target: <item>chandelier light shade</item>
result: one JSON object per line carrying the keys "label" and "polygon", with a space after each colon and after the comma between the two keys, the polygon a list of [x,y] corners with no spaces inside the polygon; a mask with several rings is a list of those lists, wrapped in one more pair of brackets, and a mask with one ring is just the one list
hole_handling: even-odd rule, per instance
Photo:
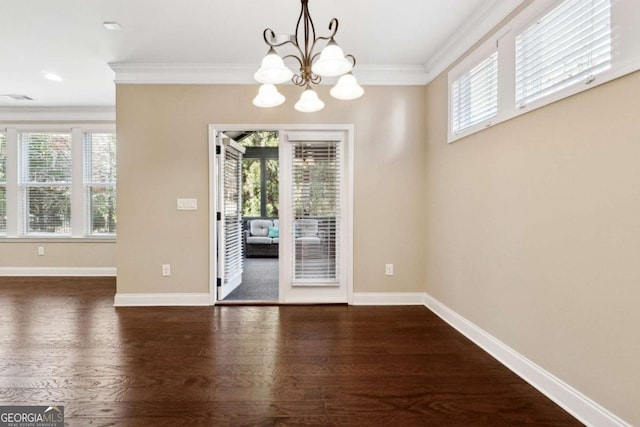
{"label": "chandelier light shade", "polygon": [[315,61],[312,66],[312,72],[323,77],[333,77],[340,76],[351,71],[353,65],[350,61],[346,59],[343,50],[334,42],[333,37],[321,53],[319,59]]}
{"label": "chandelier light shade", "polygon": [[254,98],[253,103],[256,106],[262,108],[268,108],[275,107],[285,102],[285,98],[282,94],[278,92],[277,88],[272,84],[264,84],[260,87],[258,95]]}
{"label": "chandelier light shade", "polygon": [[320,100],[317,94],[314,90],[309,87],[303,91],[299,100],[295,105],[295,109],[301,112],[307,112],[309,113],[318,111],[324,108],[325,105],[323,101]]}
{"label": "chandelier light shade", "polygon": [[360,97],[364,94],[364,89],[358,84],[356,79],[351,72],[341,76],[337,84],[331,89],[330,93],[334,98],[342,100],[351,100],[356,99]]}
{"label": "chandelier light shade", "polygon": [[277,55],[276,51],[272,47],[262,61],[260,69],[254,74],[254,79],[260,83],[271,84],[278,84],[287,82],[293,77],[293,73],[290,69],[286,67],[281,57]]}
{"label": "chandelier light shade", "polygon": [[[351,72],[356,63],[354,55],[345,55],[334,39],[338,29],[338,20],[334,17],[329,24],[330,35],[318,37],[308,9],[308,0],[301,0],[301,11],[296,25],[295,34],[291,36],[278,35],[270,28],[264,29],[263,38],[269,49],[254,77],[256,81],[263,84],[253,102],[256,106],[267,108],[279,105],[284,102],[284,96],[278,92],[274,85],[290,81],[295,85],[306,88],[295,106],[296,110],[304,112],[315,112],[325,107],[311,86],[320,84],[323,77],[340,77],[338,83],[330,92],[333,97],[342,100],[356,99],[363,95],[364,89],[358,85],[355,77]],[[278,54],[276,49],[291,44],[294,52],[283,57]],[[290,70],[283,62],[288,59],[294,60],[300,68],[297,73]],[[324,44],[322,51],[319,47]]]}

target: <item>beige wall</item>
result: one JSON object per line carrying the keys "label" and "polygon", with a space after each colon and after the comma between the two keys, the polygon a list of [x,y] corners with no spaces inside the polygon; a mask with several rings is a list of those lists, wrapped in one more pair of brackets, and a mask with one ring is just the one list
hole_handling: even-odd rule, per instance
{"label": "beige wall", "polygon": [[422,236],[426,240],[427,292],[519,352],[634,425],[640,425],[640,342],[638,338],[640,289],[640,98],[640,73],[636,73],[477,133],[447,145],[447,79],[445,73],[427,86],[427,150],[425,158],[426,178],[424,192],[428,222]]}
{"label": "beige wall", "polygon": [[[115,267],[115,242],[55,242],[43,240],[45,241],[22,241],[0,242],[0,267],[43,267],[70,268]],[[45,256],[38,256],[38,247],[45,247]]]}
{"label": "beige wall", "polygon": [[[208,250],[208,124],[331,124],[355,124],[354,271],[354,292],[422,292],[424,288],[424,239],[419,230],[424,218],[424,204],[419,192],[424,178],[424,87],[368,87],[364,98],[349,102],[331,100],[327,87],[321,87],[319,93],[328,106],[321,112],[310,114],[297,113],[292,107],[301,90],[292,86],[281,88],[288,99],[287,103],[275,109],[263,110],[250,104],[258,86],[172,85],[117,85],[117,112],[119,185],[118,189],[119,221],[117,249],[118,293],[145,293],[208,292],[209,255]],[[199,211],[175,211],[177,197],[198,198]],[[384,263],[395,263],[396,274],[392,278],[384,275]],[[172,277],[160,277],[162,263],[171,263]]]}

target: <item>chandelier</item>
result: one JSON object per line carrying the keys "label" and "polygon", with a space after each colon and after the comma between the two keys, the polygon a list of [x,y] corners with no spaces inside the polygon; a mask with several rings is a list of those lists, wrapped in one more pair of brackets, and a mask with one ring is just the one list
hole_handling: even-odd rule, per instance
{"label": "chandelier", "polygon": [[[349,100],[359,98],[365,92],[351,72],[356,62],[354,55],[346,55],[333,39],[338,29],[338,20],[334,17],[329,24],[330,35],[323,37],[316,37],[315,28],[308,9],[308,0],[301,0],[301,9],[294,35],[278,35],[270,28],[264,29],[263,38],[269,49],[254,77],[262,85],[257,96],[253,99],[253,104],[259,107],[268,108],[280,105],[285,101],[285,97],[279,92],[275,85],[289,81],[298,86],[305,88],[299,100],[295,105],[295,109],[302,112],[313,112],[321,110],[325,106],[311,86],[320,84],[323,77],[340,77],[337,83],[329,92],[333,97],[342,100]],[[275,49],[287,45],[293,46],[295,53],[280,57]],[[283,62],[288,59],[294,59],[299,67],[299,73],[295,74]],[[319,43],[324,44],[324,48],[318,53]]]}

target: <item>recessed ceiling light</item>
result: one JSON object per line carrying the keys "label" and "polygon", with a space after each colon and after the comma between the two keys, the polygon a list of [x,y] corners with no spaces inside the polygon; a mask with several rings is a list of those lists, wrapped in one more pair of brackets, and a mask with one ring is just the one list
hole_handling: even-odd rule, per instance
{"label": "recessed ceiling light", "polygon": [[116,22],[103,22],[104,27],[108,30],[118,30],[121,28],[119,24]]}
{"label": "recessed ceiling light", "polygon": [[0,96],[3,97],[8,97],[15,100],[20,101],[31,101],[35,99],[25,95],[13,94],[1,94]]}
{"label": "recessed ceiling light", "polygon": [[48,72],[43,72],[43,76],[47,79],[52,81],[56,81],[57,82],[62,81],[62,77],[54,73]]}

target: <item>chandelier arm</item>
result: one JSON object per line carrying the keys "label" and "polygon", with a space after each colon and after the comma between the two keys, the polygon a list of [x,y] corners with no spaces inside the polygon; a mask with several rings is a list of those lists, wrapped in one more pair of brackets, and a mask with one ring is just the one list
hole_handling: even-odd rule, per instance
{"label": "chandelier arm", "polygon": [[302,67],[304,66],[303,62],[298,56],[291,54],[290,55],[284,56],[282,59],[284,60],[289,58],[293,58],[298,61],[298,62],[300,65],[300,67]]}
{"label": "chandelier arm", "polygon": [[345,54],[345,59],[350,59],[352,63],[352,66],[355,67],[356,63],[356,58],[351,54],[347,54],[346,56]]}
{"label": "chandelier arm", "polygon": [[269,28],[268,28],[264,30],[263,37],[266,44],[271,47],[275,48],[283,46],[287,44],[291,44],[297,47],[297,44],[290,40],[287,40],[281,43],[277,44],[270,41],[268,35],[269,34],[270,38],[275,40],[275,34],[273,30]]}
{"label": "chandelier arm", "polygon": [[292,81],[293,84],[300,87],[308,85],[307,80],[305,80],[301,75],[297,74],[293,76]]}
{"label": "chandelier arm", "polygon": [[321,76],[314,74],[312,74],[309,78],[309,82],[310,82],[316,85],[320,84],[321,80],[322,80]]}

